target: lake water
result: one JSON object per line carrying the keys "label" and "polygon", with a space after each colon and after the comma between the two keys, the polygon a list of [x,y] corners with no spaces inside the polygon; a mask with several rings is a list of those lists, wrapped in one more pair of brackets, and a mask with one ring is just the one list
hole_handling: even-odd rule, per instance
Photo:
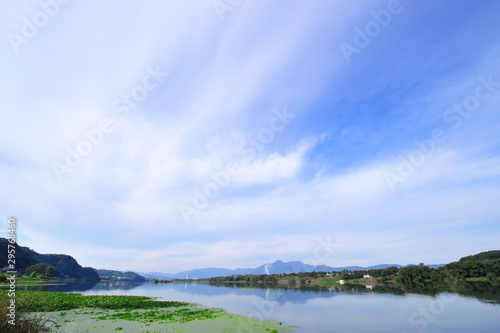
{"label": "lake water", "polygon": [[47,290],[76,291],[89,295],[133,295],[162,297],[166,300],[172,300],[198,303],[205,306],[222,308],[228,312],[261,319],[269,319],[280,321],[285,325],[298,325],[294,332],[432,332],[500,332],[500,287],[477,288],[465,296],[454,293],[441,293],[434,296],[394,292],[379,288],[369,289],[363,286],[344,286],[342,290],[310,291],[247,288],[215,286],[204,283],[177,283],[161,284],[147,283],[139,285],[123,283],[100,283],[89,289],[82,292],[82,288],[72,289],[71,285],[42,288]]}

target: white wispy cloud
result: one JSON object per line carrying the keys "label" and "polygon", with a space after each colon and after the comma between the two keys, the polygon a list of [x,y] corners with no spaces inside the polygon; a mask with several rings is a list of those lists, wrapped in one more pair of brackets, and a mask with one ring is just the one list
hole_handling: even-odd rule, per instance
{"label": "white wispy cloud", "polygon": [[[414,250],[433,262],[456,259],[439,251],[459,253],[463,233],[478,225],[481,231],[471,239],[470,249],[494,245],[497,232],[492,226],[499,212],[494,200],[498,195],[498,92],[490,98],[455,131],[443,118],[443,112],[475,91],[478,77],[498,70],[498,47],[489,46],[486,36],[474,51],[467,51],[472,60],[452,72],[442,70],[450,51],[467,42],[458,38],[465,29],[449,27],[449,42],[430,47],[427,40],[411,32],[425,30],[409,9],[403,12],[348,65],[339,48],[339,43],[352,37],[353,29],[371,19],[370,11],[383,8],[387,2],[325,3],[242,3],[221,20],[210,2],[194,1],[138,4],[115,1],[93,4],[73,1],[59,8],[59,12],[15,53],[6,37],[0,41],[0,204],[1,216],[16,215],[19,219],[19,241],[41,252],[73,253],[82,263],[103,268],[175,271],[208,265],[229,267],[254,266],[270,261],[311,258],[318,235],[333,234],[341,245],[339,254],[326,261],[326,265],[369,264],[418,260]],[[231,161],[239,161],[240,171],[187,225],[179,212],[179,203],[192,203],[194,190],[202,188]],[[399,168],[399,156],[406,157],[438,127],[444,130],[448,139],[392,191],[384,175]],[[68,149],[74,149],[107,118],[114,120],[114,130],[92,147],[92,152],[58,182],[53,162],[66,163]],[[22,32],[23,17],[31,18],[41,8],[37,1],[7,4],[0,18],[0,36]],[[124,116],[117,113],[114,105],[142,84],[149,67],[169,74]],[[269,141],[245,155],[238,146],[270,128],[277,110],[294,115]],[[481,36],[485,27],[469,27]],[[414,40],[403,48],[401,40]],[[424,3],[415,9],[428,10]]]}

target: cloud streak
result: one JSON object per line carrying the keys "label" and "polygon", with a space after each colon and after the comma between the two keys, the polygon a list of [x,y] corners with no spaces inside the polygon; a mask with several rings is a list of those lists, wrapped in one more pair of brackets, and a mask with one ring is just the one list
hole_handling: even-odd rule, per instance
{"label": "cloud streak", "polygon": [[[114,1],[98,4],[70,1],[38,33],[14,53],[7,35],[21,30],[24,17],[31,17],[41,8],[37,1],[21,4],[8,4],[1,17],[0,80],[0,210],[3,217],[17,216],[19,242],[40,252],[72,253],[83,264],[100,268],[174,272],[203,266],[250,267],[278,260],[305,260],[314,256],[317,237],[333,235],[340,249],[324,263],[333,266],[387,263],[446,262],[477,251],[493,249],[499,240],[497,199],[500,179],[498,130],[500,97],[493,93],[455,129],[456,120],[444,119],[442,115],[475,94],[478,79],[500,71],[497,24],[493,2],[470,5],[448,1],[441,7],[426,3],[404,2],[404,9],[348,64],[339,46],[355,28],[373,19],[372,11],[386,10],[388,1],[345,3],[242,3],[221,20],[210,2],[193,1],[139,4]],[[402,157],[416,150],[415,141],[429,139],[436,128],[446,129],[446,137],[414,172],[391,191],[384,175],[399,169]],[[238,161],[238,169],[187,225],[178,210],[181,203],[192,205],[195,190],[202,192],[231,161]],[[93,141],[92,150],[55,185],[53,161],[66,165],[68,148],[85,153],[84,141]],[[152,89],[143,88],[154,83],[147,68],[156,69],[169,73]],[[102,119],[114,119],[112,132],[105,134]],[[447,23],[436,27],[435,16]]]}

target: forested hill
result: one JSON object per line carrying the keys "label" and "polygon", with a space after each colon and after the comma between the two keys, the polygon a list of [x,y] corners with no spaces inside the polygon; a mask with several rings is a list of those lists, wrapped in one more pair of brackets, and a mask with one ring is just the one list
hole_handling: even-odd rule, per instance
{"label": "forested hill", "polygon": [[115,280],[124,281],[141,282],[145,282],[146,279],[142,276],[134,272],[129,271],[127,272],[122,272],[118,271],[101,269],[96,270],[102,280]]}
{"label": "forested hill", "polygon": [[500,250],[494,250],[492,251],[488,251],[479,253],[474,255],[470,255],[462,258],[459,260],[460,262],[469,261],[484,261],[489,260],[500,259]]}
{"label": "forested hill", "polygon": [[[44,264],[55,268],[55,272],[54,276],[63,278],[67,277],[72,278],[99,281],[99,276],[93,268],[89,267],[83,267],[71,256],[63,254],[40,254],[33,250],[27,247],[23,247],[15,243],[15,268],[20,273],[24,273],[30,267],[37,264]],[[0,268],[7,266],[8,262],[7,252],[9,241],[5,238],[0,238]]]}

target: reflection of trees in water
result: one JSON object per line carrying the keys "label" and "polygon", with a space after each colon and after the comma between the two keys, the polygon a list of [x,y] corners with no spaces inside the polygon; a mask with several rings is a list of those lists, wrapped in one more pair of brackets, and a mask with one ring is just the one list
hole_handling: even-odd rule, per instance
{"label": "reflection of trees in water", "polygon": [[99,282],[84,280],[76,280],[70,282],[57,284],[37,285],[22,285],[16,286],[18,290],[48,291],[55,292],[81,292],[91,290],[111,290],[115,289],[128,290],[135,288],[143,283],[130,282],[122,281],[103,281]]}
{"label": "reflection of trees in water", "polygon": [[364,294],[368,293],[385,294],[389,294],[403,296],[407,293],[425,295],[434,297],[444,292],[451,293],[455,293],[464,297],[475,298],[484,303],[500,305],[500,285],[494,285],[489,282],[463,282],[433,283],[426,282],[416,283],[402,283],[398,284],[390,283],[377,285],[368,287],[360,284],[354,284],[336,285],[328,287],[318,286],[290,285],[286,287],[280,286],[278,287],[274,284],[265,285],[261,283],[243,286],[240,284],[231,283],[217,284],[209,284],[218,287],[245,289],[271,289],[279,291],[294,290],[312,293],[329,293],[325,295],[346,294]]}
{"label": "reflection of trees in water", "polygon": [[97,281],[80,280],[82,281],[77,280],[66,283],[62,283],[42,285],[17,285],[15,289],[22,290],[44,291],[59,292],[70,292],[85,291],[89,290],[93,288],[97,285]]}
{"label": "reflection of trees in water", "polygon": [[452,286],[448,286],[442,283],[430,283],[422,282],[418,283],[412,282],[414,283],[408,283],[400,282],[401,285],[404,291],[408,293],[418,294],[430,296],[435,296],[443,292],[449,292],[453,293],[454,291]]}
{"label": "reflection of trees in water", "polygon": [[475,298],[486,303],[500,305],[500,286],[497,285],[495,286],[488,282],[469,282],[465,285],[459,284],[457,287],[457,293],[462,296]]}
{"label": "reflection of trees in water", "polygon": [[489,282],[475,282],[457,281],[459,282],[437,283],[421,283],[403,284],[403,287],[406,292],[434,296],[444,292],[451,293],[455,293],[462,296],[470,298],[475,298],[484,303],[500,305],[500,285],[493,284]]}
{"label": "reflection of trees in water", "polygon": [[400,287],[395,287],[394,285],[382,284],[375,286],[370,286],[369,289],[366,285],[358,284],[347,284],[343,285],[337,284],[328,286],[306,285],[298,283],[290,283],[286,286],[278,286],[274,283],[268,284],[263,283],[249,284],[243,284],[227,282],[223,283],[210,283],[211,286],[218,287],[245,289],[256,289],[254,288],[262,289],[287,290],[297,290],[307,292],[333,292],[353,294],[378,292],[376,293],[390,293],[398,295],[404,294],[404,290]]}

